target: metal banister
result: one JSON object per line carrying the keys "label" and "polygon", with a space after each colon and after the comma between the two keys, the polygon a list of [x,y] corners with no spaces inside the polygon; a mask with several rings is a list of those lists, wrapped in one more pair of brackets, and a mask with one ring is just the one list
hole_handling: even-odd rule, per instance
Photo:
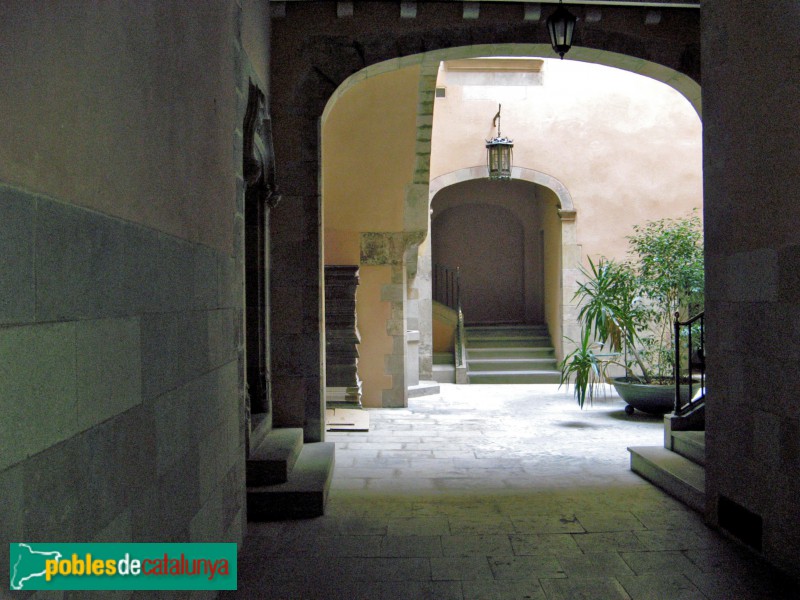
{"label": "metal banister", "polygon": [[[704,402],[705,388],[704,314],[701,312],[685,321],[679,321],[679,314],[676,311],[674,325],[675,361],[674,375],[675,381],[675,407],[674,414],[679,415],[690,411],[695,407]],[[688,382],[689,396],[686,403],[682,402],[680,390],[681,384],[681,331],[683,327],[687,328],[686,361],[688,376]],[[700,375],[699,388],[703,393],[696,399],[693,393],[695,372]],[[699,341],[692,332],[699,323]]]}

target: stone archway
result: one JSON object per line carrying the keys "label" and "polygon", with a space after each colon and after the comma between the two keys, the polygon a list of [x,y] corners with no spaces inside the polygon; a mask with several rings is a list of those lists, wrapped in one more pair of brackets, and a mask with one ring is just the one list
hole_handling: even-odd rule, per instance
{"label": "stone archway", "polygon": [[[324,403],[322,288],[322,210],[319,186],[319,120],[338,88],[356,73],[423,62],[420,89],[417,166],[408,190],[403,254],[408,274],[416,275],[415,248],[427,233],[428,167],[432,109],[435,80],[433,65],[444,58],[504,54],[510,49],[514,55],[551,55],[541,16],[523,9],[523,4],[499,3],[486,7],[480,18],[465,18],[461,3],[425,5],[366,2],[342,19],[327,2],[277,3],[273,17],[271,86],[278,176],[286,199],[275,212],[271,225],[275,327],[272,338],[273,389],[276,397],[276,426],[303,426],[307,442],[323,439]],[[699,11],[695,8],[662,8],[671,14],[654,28],[647,6],[612,6],[593,8],[592,19],[583,19],[570,58],[591,61],[611,60],[610,64],[661,79],[685,94],[698,107],[700,92],[691,97],[699,82]]]}
{"label": "stone archway", "polygon": [[[561,181],[550,175],[533,169],[515,166],[512,170],[512,180],[528,182],[546,190],[555,200],[559,229],[558,250],[558,274],[557,281],[551,281],[549,285],[554,288],[552,296],[554,300],[546,313],[544,320],[548,322],[552,339],[558,355],[563,355],[562,341],[565,336],[577,340],[578,328],[575,316],[576,307],[573,298],[580,265],[580,249],[577,243],[576,220],[576,212],[571,194]],[[438,193],[447,188],[464,182],[487,179],[486,166],[482,165],[450,172],[430,180],[429,195],[431,204]],[[432,333],[432,323],[421,319],[421,338]],[[426,273],[421,280],[430,284],[430,274]],[[430,261],[424,262],[420,268],[430,269]]]}

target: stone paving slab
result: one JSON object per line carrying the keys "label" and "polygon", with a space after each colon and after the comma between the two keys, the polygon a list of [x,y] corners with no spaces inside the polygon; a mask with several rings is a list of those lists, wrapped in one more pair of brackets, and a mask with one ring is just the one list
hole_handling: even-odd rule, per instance
{"label": "stone paving slab", "polygon": [[249,524],[247,537],[239,556],[239,591],[222,593],[221,598],[359,600],[798,600],[800,590],[764,562],[707,527],[699,515],[629,471],[628,445],[661,445],[663,438],[663,419],[639,414],[630,417],[624,414],[624,403],[610,390],[581,412],[570,392],[553,385],[459,386],[442,383],[440,395],[411,399],[405,409],[370,409],[370,432],[329,433],[326,439],[337,444],[336,467],[326,515],[312,520]]}

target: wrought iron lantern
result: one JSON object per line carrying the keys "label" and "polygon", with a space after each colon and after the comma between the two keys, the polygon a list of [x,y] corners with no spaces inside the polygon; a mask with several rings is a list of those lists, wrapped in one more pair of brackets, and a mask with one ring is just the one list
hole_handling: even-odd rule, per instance
{"label": "wrought iron lantern", "polygon": [[513,150],[513,140],[502,136],[500,128],[501,105],[498,105],[498,111],[493,120],[493,126],[497,126],[497,133],[496,137],[486,141],[487,157],[487,163],[489,174],[489,179],[496,180],[504,180],[511,179],[511,173]]}
{"label": "wrought iron lantern", "polygon": [[577,18],[566,9],[560,1],[557,8],[547,19],[546,23],[550,37],[552,47],[562,60],[571,47]]}

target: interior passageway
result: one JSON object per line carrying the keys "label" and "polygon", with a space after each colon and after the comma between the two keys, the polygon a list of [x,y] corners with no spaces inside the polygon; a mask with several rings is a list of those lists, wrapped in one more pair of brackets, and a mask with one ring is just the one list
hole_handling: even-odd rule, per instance
{"label": "interior passageway", "polygon": [[576,600],[753,600],[798,598],[800,592],[754,555],[705,526],[700,516],[629,471],[627,445],[660,445],[664,428],[661,418],[623,415],[623,402],[612,393],[580,412],[570,392],[553,385],[465,386],[443,385],[441,396],[410,399],[408,409],[370,409],[371,428],[368,433],[328,433],[328,440],[337,442],[337,464],[326,516],[311,520],[251,524],[240,558],[239,591],[222,597],[270,599],[466,600],[493,599]]}

